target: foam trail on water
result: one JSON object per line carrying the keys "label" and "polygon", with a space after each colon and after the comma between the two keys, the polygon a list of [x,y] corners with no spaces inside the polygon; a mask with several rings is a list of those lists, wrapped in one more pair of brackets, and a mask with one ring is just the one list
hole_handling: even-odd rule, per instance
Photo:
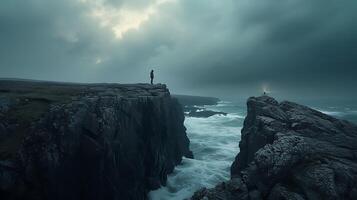
{"label": "foam trail on water", "polygon": [[232,111],[225,116],[223,115],[215,115],[208,118],[202,118],[186,117],[185,122],[188,136],[191,142],[190,147],[194,154],[195,159],[183,158],[182,164],[176,167],[173,173],[168,177],[167,186],[151,192],[149,194],[149,198],[152,200],[168,200],[166,199],[181,200],[190,198],[194,192],[203,187],[210,188],[221,182],[229,179],[230,175],[230,166],[239,150],[238,147],[238,143],[240,139],[240,132],[244,117],[245,114],[243,110],[231,109],[232,103],[228,102],[224,102],[225,105],[215,106],[209,106],[210,111],[214,109],[218,111],[227,110],[227,109]]}

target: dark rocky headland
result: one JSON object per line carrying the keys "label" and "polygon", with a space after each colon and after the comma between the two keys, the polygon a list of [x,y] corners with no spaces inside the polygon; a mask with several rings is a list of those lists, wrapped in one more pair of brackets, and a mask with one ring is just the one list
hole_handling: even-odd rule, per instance
{"label": "dark rocky headland", "polygon": [[196,109],[198,110],[192,110],[189,112],[188,112],[187,116],[192,117],[202,118],[206,118],[216,115],[222,115],[226,116],[227,114],[228,113],[214,111],[210,110],[202,110]]}
{"label": "dark rocky headland", "polygon": [[219,98],[211,97],[194,96],[186,95],[171,95],[175,98],[178,99],[178,100],[182,105],[187,106],[195,106],[212,105],[216,105],[220,100]]}
{"label": "dark rocky headland", "polygon": [[211,97],[192,96],[186,95],[173,95],[179,102],[183,107],[186,116],[190,117],[205,118],[212,117],[210,116],[217,115],[227,115],[227,113],[209,110],[205,109],[204,106],[209,105],[217,105],[220,100],[219,98]]}
{"label": "dark rocky headland", "polygon": [[192,200],[252,200],[269,199],[273,200],[334,199],[357,199],[357,126],[346,121],[339,120],[307,107],[290,102],[278,102],[274,99],[267,96],[251,98],[247,101],[248,114],[245,120],[240,143],[239,142],[240,151],[231,167],[231,180],[218,185],[212,189],[203,189],[195,193]]}
{"label": "dark rocky headland", "polygon": [[131,85],[109,84],[70,84],[62,83],[2,80],[0,84],[0,199],[16,199],[37,200],[56,199],[60,200],[103,199],[147,199],[147,192],[166,184],[167,175],[172,172],[175,166],[181,162],[182,156],[192,157],[192,153],[189,149],[189,141],[185,132],[183,111],[177,100],[171,97],[169,92],[165,85],[135,84]]}

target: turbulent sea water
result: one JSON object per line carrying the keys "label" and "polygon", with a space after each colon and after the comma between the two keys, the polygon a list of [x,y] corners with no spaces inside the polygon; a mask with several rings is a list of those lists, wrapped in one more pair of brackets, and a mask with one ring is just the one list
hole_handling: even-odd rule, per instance
{"label": "turbulent sea water", "polygon": [[238,145],[240,138],[240,133],[246,112],[245,105],[236,103],[226,102],[221,102],[217,105],[213,106],[205,106],[204,109],[229,113],[225,116],[223,115],[216,115],[206,118],[202,118],[186,117],[185,124],[190,142],[190,148],[193,152],[195,159],[184,158],[182,164],[176,167],[173,173],[168,177],[167,186],[151,192],[148,197],[153,200],[165,200],[169,199],[176,200],[182,200],[191,197],[195,191],[203,187],[210,188],[221,182],[229,179],[230,175],[230,166],[239,150]]}
{"label": "turbulent sea water", "polygon": [[[245,102],[239,102],[235,103],[221,101],[218,105],[210,106],[205,106],[204,109],[228,113],[227,116],[221,115],[217,115],[207,118],[202,118],[186,117],[185,122],[188,136],[191,142],[190,147],[194,155],[194,159],[183,158],[182,164],[176,167],[173,173],[168,177],[167,186],[149,193],[149,199],[154,200],[181,200],[190,198],[194,192],[203,187],[212,188],[217,184],[230,178],[230,167],[236,155],[239,151],[238,144],[240,140],[240,133],[246,113],[246,107]],[[324,113],[341,119],[345,119],[357,124],[357,106],[346,104],[331,104],[314,103],[310,104],[304,104],[314,108]]]}

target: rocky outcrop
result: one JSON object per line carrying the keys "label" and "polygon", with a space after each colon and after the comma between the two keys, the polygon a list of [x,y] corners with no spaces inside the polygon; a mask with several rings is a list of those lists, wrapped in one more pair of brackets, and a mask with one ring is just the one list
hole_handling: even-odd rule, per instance
{"label": "rocky outcrop", "polygon": [[189,142],[183,124],[184,118],[182,109],[176,100],[171,97],[169,92],[165,85],[154,85],[140,84],[130,85],[108,84],[86,84],[88,85],[11,81],[0,81],[0,199],[37,199],[41,200],[50,199],[66,200],[93,199],[147,199],[146,195],[149,190],[158,188],[166,183],[167,175],[173,171],[175,165],[179,164],[183,156],[192,157],[189,147]]}
{"label": "rocky outcrop", "polygon": [[192,117],[202,118],[206,118],[216,115],[222,115],[226,116],[227,114],[227,113],[215,111],[207,110],[202,110],[198,111],[198,109],[196,110],[191,110],[187,115],[187,116]]}
{"label": "rocky outcrop", "polygon": [[247,104],[248,108],[248,114],[245,120],[240,143],[240,152],[237,156],[231,168],[232,180],[221,184],[212,189],[203,189],[195,193],[192,199],[291,199],[299,200],[308,199],[357,199],[357,126],[343,120],[339,120],[307,107],[290,102],[279,103],[275,100],[267,96],[249,99]]}

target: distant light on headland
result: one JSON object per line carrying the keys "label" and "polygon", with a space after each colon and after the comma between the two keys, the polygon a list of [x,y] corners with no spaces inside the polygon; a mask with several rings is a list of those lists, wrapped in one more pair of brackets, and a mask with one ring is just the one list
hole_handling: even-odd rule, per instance
{"label": "distant light on headland", "polygon": [[268,94],[271,93],[270,89],[268,84],[263,84],[262,87],[262,91],[264,94]]}
{"label": "distant light on headland", "polygon": [[102,59],[99,57],[97,58],[96,59],[95,64],[99,65],[100,64],[102,63]]}

